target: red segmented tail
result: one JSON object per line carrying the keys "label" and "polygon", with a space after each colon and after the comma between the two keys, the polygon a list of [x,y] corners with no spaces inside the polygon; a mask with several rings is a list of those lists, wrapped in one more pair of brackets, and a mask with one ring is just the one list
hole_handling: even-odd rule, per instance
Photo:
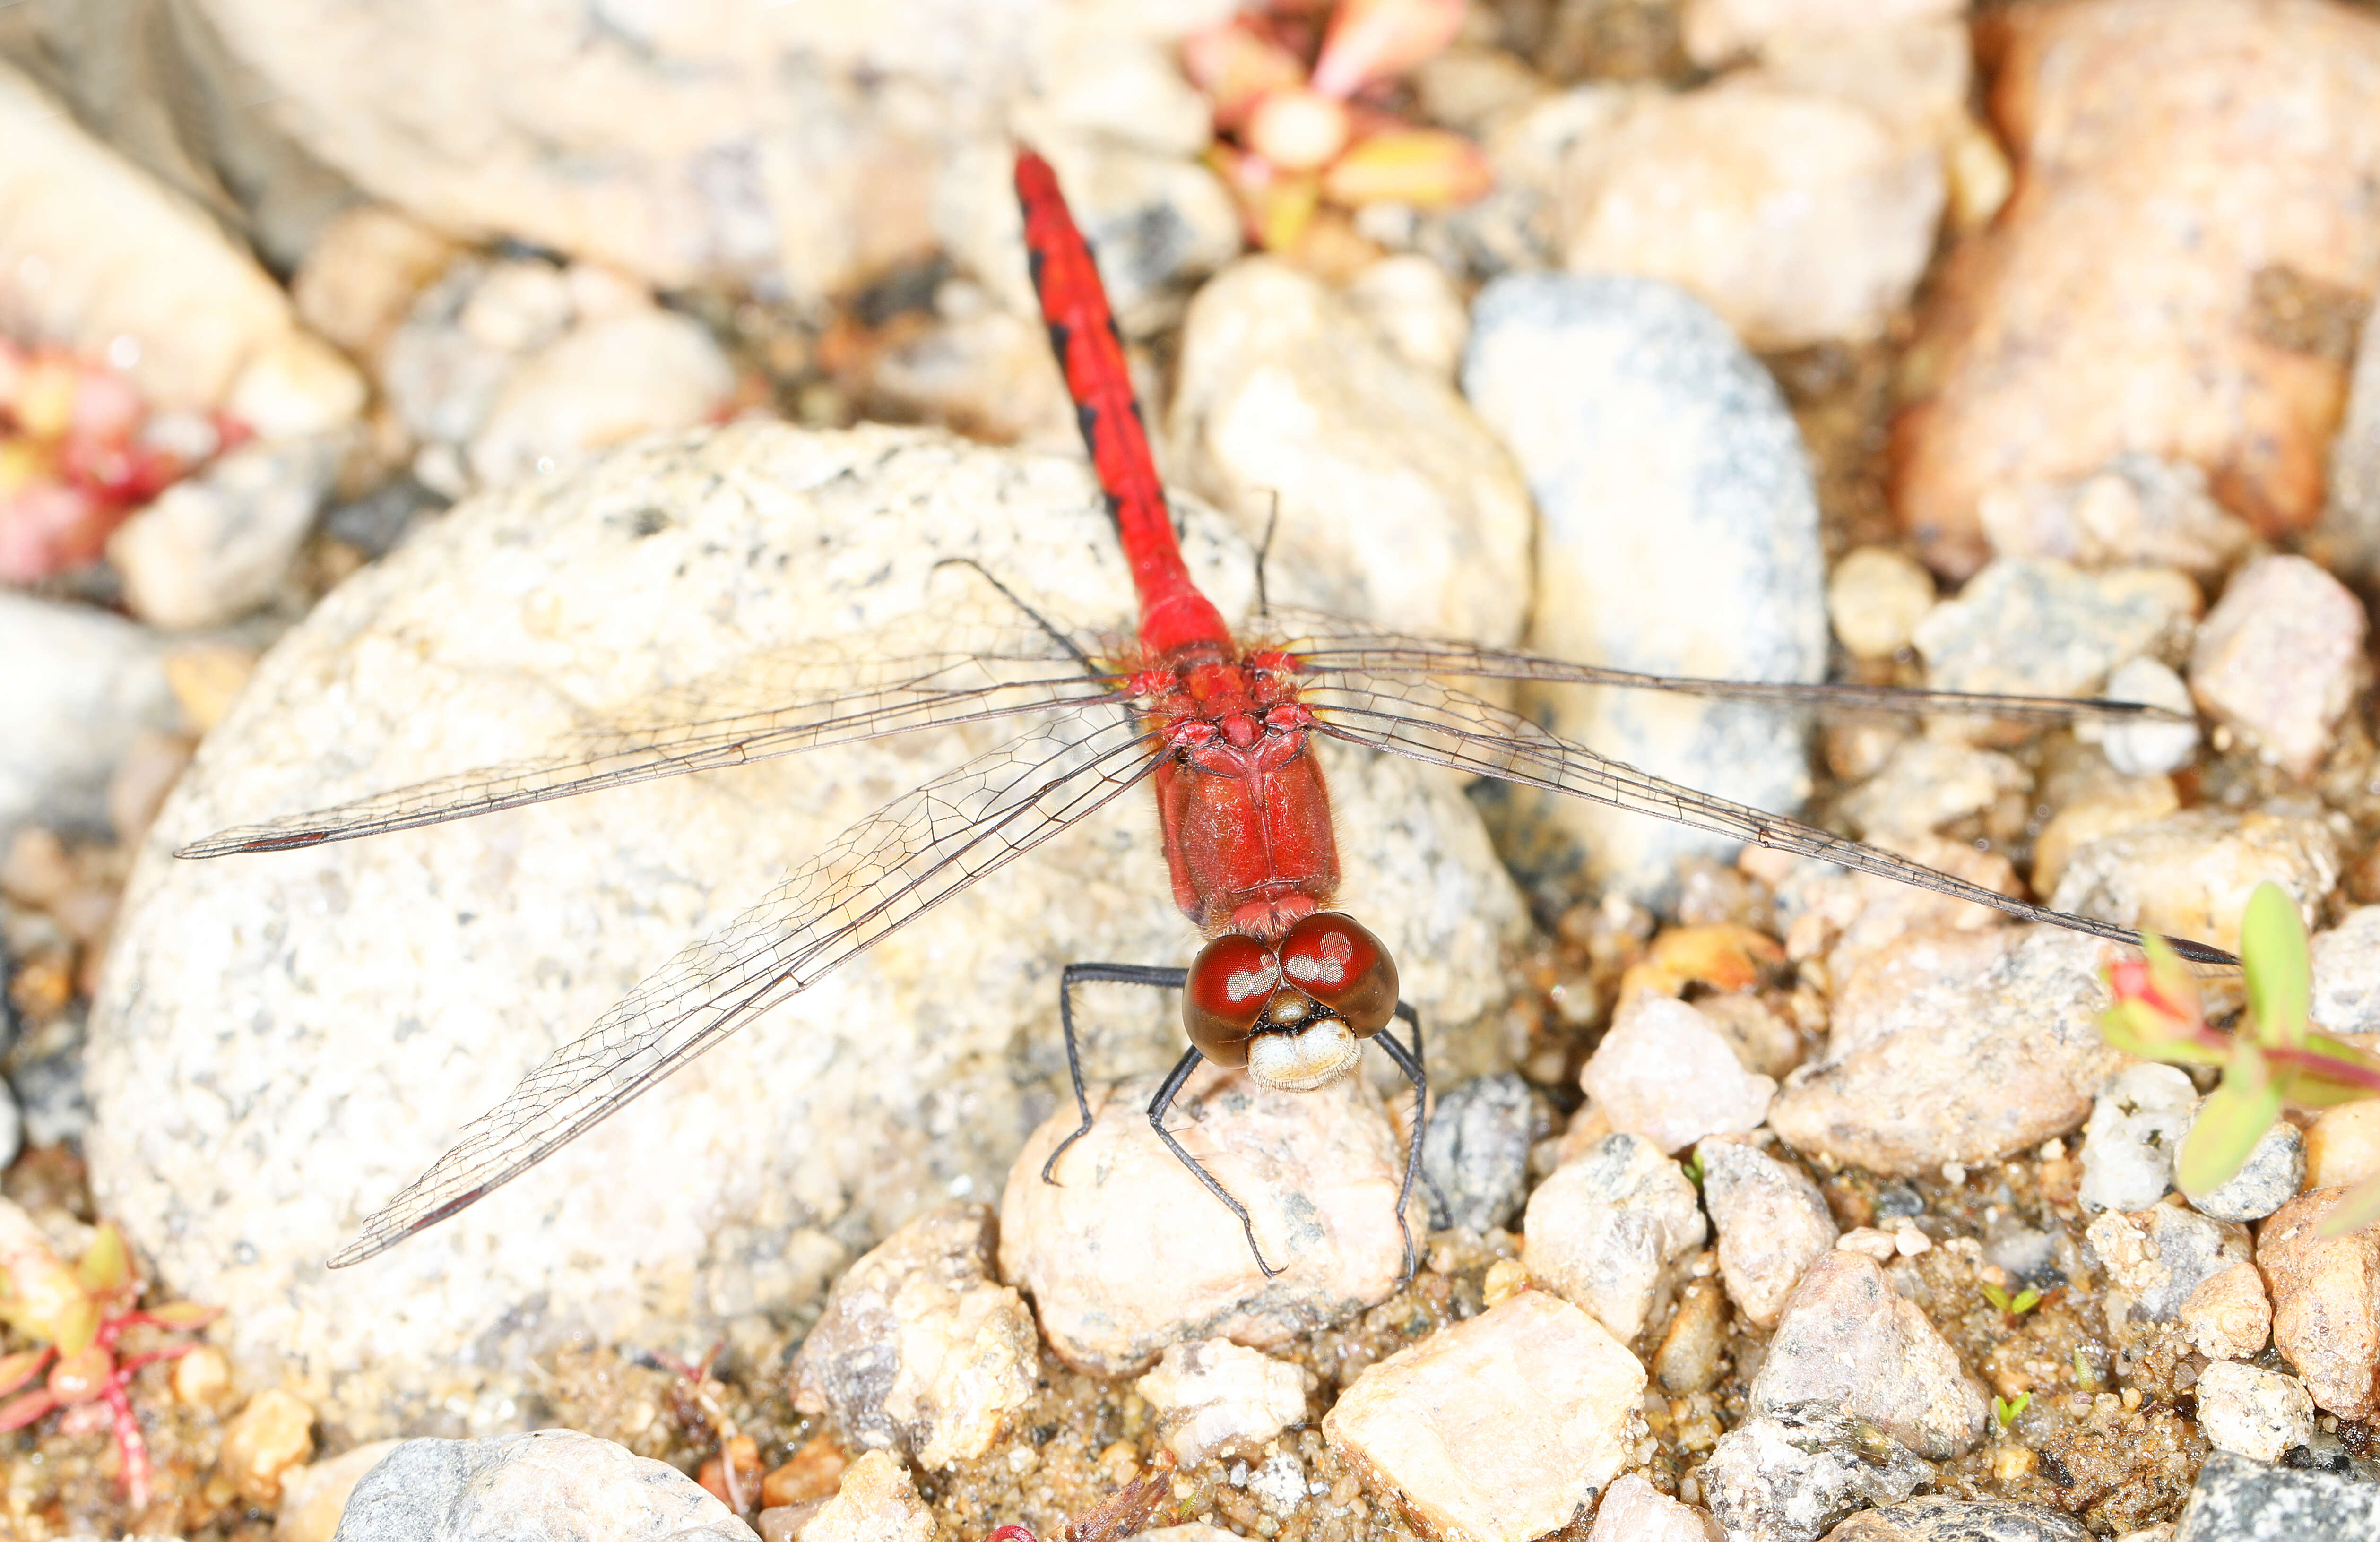
{"label": "red segmented tail", "polygon": [[1229,648],[1229,632],[1219,612],[1197,589],[1182,556],[1101,281],[1049,164],[1029,149],[1018,149],[1014,176],[1035,283],[1052,343],[1077,408],[1078,421],[1117,528],[1141,603],[1140,636],[1144,646],[1162,659],[1189,645],[1210,642]]}

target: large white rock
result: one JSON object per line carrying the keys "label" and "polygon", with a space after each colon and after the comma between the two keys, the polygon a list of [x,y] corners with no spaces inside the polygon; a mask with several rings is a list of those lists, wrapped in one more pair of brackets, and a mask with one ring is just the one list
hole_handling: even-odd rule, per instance
{"label": "large white rock", "polygon": [[[1089,1374],[1111,1377],[1143,1370],[1171,1345],[1213,1336],[1270,1349],[1387,1299],[1407,1263],[1397,1206],[1406,1151],[1378,1097],[1355,1076],[1305,1094],[1261,1088],[1246,1074],[1200,1066],[1170,1108],[1165,1124],[1251,1216],[1261,1267],[1241,1223],[1153,1134],[1145,1112],[1163,1078],[1154,1074],[1089,1089],[1095,1125],[1041,1178],[1051,1155],[1078,1126],[1077,1110],[1066,1102],[1026,1142],[1002,1192],[1001,1277],[1031,1295],[1042,1336],[1061,1360]],[[1426,1202],[1411,1195],[1406,1223],[1417,1239],[1426,1228]]]}
{"label": "large white rock", "polygon": [[[189,864],[168,850],[213,829],[508,759],[577,725],[597,707],[711,674],[762,649],[942,613],[982,580],[943,558],[977,559],[1047,608],[1093,625],[1128,626],[1128,586],[1109,523],[1081,462],[982,450],[934,434],[880,429],[829,435],[747,423],[617,452],[583,470],[466,504],[334,592],[269,655],[161,817],[129,888],[92,1026],[91,1081],[103,1111],[90,1152],[100,1198],[186,1294],[226,1305],[230,1350],[298,1383],[361,1437],[380,1432],[431,1389],[501,1388],[537,1349],[577,1331],[634,1341],[646,1322],[731,1324],[799,1304],[852,1248],[947,1197],[988,1196],[1064,1084],[1054,999],[1059,966],[1077,959],[1186,963],[1197,940],[1173,905],[1143,792],[963,894],[747,1029],[501,1194],[358,1270],[324,1275],[322,1257],[536,1063],[689,940],[714,931],[855,819],[1005,736],[997,723],[765,762],[353,844]],[[1500,946],[1525,925],[1518,897],[1457,790],[1403,763],[1329,752],[1348,904],[1385,938],[1445,1063],[1491,1062]],[[1181,1051],[1177,1004],[1160,991],[1087,991],[1080,1014],[1093,1075],[1158,1069]],[[1229,614],[1248,603],[1250,555],[1209,510],[1184,505],[1191,567]]]}
{"label": "large white rock", "polygon": [[[1209,123],[1172,57],[1179,36],[1230,13],[1229,0],[1161,6],[968,0],[611,6],[594,26],[559,25],[540,0],[437,0],[376,10],[285,0],[204,0],[199,8],[279,128],[360,187],[442,228],[475,236],[507,233],[674,286],[706,276],[774,276],[796,295],[822,295],[958,235],[985,161],[1004,156],[1012,132],[1038,144],[1105,142],[1125,156],[1166,152],[1184,169],[1206,143]],[[1147,209],[1139,245],[1163,269],[1179,223]]]}
{"label": "large white rock", "polygon": [[87,355],[110,357],[154,404],[192,407],[219,405],[231,394],[243,370],[269,357],[296,328],[287,297],[251,256],[227,240],[207,214],[81,130],[69,111],[4,63],[0,66],[0,322],[13,334],[58,342]]}
{"label": "large white rock", "polygon": [[1643,92],[1607,134],[1582,137],[1564,167],[1560,242],[1563,265],[1575,273],[1630,273],[1677,284],[1713,307],[1749,346],[1767,351],[1878,336],[1925,272],[1947,192],[1939,153],[1922,136],[1896,135],[1887,120],[1835,95],[1792,89],[1792,81],[1741,74],[1693,92]]}
{"label": "large white rock", "polygon": [[[1773,381],[1709,310],[1671,285],[1644,278],[1526,273],[1497,279],[1479,296],[1463,381],[1465,395],[1521,464],[1541,516],[1530,647],[1564,659],[1641,671],[1750,680],[1815,681],[1826,668],[1828,630],[1815,500],[1799,432]],[[1743,804],[1793,814],[1808,793],[1805,722],[1797,716],[1750,704],[1561,685],[1524,691],[1523,702],[1558,733],[1623,762]],[[1739,843],[1549,794],[1515,797],[1512,854],[1533,871],[1581,870],[1595,884],[1656,902],[1673,898],[1682,856],[1730,856]]]}
{"label": "large white rock", "polygon": [[1181,477],[1238,517],[1240,528],[1259,540],[1277,516],[1266,577],[1273,601],[1381,616],[1402,630],[1502,644],[1515,642],[1525,616],[1532,524],[1528,492],[1502,447],[1439,371],[1394,352],[1358,311],[1317,280],[1269,256],[1238,261],[1201,289],[1184,325],[1178,380],[1167,423]]}
{"label": "large white rock", "polygon": [[610,1441],[571,1430],[557,1428],[482,1440],[414,1439],[396,1447],[356,1485],[334,1537],[345,1542],[416,1542],[420,1539],[486,1542],[507,1536],[607,1536],[625,1542],[742,1542],[755,1535],[721,1502],[683,1474]]}

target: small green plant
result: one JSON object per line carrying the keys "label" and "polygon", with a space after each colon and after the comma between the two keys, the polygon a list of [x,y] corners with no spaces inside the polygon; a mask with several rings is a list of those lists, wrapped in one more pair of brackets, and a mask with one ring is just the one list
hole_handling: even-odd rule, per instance
{"label": "small green plant", "polygon": [[[2097,1020],[2107,1043],[2130,1055],[2178,1064],[2220,1066],[2223,1079],[2191,1128],[2176,1162],[2176,1181],[2186,1195],[2204,1194],[2234,1177],[2287,1104],[2317,1109],[2380,1096],[2380,1061],[2311,1025],[2311,951],[2299,910],[2277,884],[2260,883],[2248,902],[2240,936],[2247,1010],[2240,1030],[2229,1035],[2207,1026],[2196,985],[2187,966],[2159,936],[2145,935],[2145,958],[2117,962],[2107,974],[2117,1002]],[[2335,1237],[2380,1219],[2380,1178],[2351,1189],[2325,1219],[2320,1232]]]}
{"label": "small green plant", "polygon": [[2078,1388],[2086,1391],[2095,1391],[2097,1385],[2097,1373],[2086,1357],[2083,1349],[2078,1345],[2072,1350],[2072,1361]]}
{"label": "small green plant", "polygon": [[1698,1147],[1682,1165],[1683,1173],[1697,1190],[1703,1189],[1705,1181],[1705,1169]]}
{"label": "small green plant", "polygon": [[1998,1427],[2004,1431],[2009,1430],[2031,1403],[2032,1391],[2020,1392],[2013,1400],[2004,1400],[1996,1395],[1992,1400],[1992,1409]]}
{"label": "small green plant", "polygon": [[1987,1281],[1981,1285],[1981,1291],[1987,1302],[2002,1314],[2011,1317],[2020,1317],[2033,1309],[2043,1300],[2042,1293],[2034,1287],[2025,1287],[2012,1297],[1999,1285]]}

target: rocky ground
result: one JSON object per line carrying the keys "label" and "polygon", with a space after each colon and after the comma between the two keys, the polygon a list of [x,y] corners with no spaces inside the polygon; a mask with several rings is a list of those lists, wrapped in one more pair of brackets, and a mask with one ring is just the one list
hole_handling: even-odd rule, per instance
{"label": "rocky ground", "polygon": [[1129,626],[1129,589],[1033,304],[1006,180],[1013,135],[1050,153],[1100,253],[1196,577],[1233,616],[1270,604],[1655,673],[2150,701],[2191,722],[1830,715],[1521,683],[1511,704],[1615,758],[2056,908],[2236,947],[2249,892],[2277,882],[2313,929],[2315,1021],[2380,1049],[2380,759],[2367,611],[2380,561],[2379,8],[2329,1],[1487,0],[1355,96],[1359,118],[1466,136],[1493,187],[1454,208],[1363,194],[1353,172],[1291,225],[1248,168],[1271,141],[1214,64],[1232,6],[887,4],[846,23],[800,6],[585,18],[461,0],[378,16],[258,0],[0,5],[0,933],[7,1015],[0,1101],[0,1532],[288,1539],[568,1535],[978,1541],[1005,1524],[1087,1538],[2067,1539],[2380,1535],[2380,1227],[2329,1237],[2322,1217],[2380,1166],[2380,1103],[2289,1111],[2230,1183],[2185,1196],[2173,1162],[2215,1082],[2107,1046],[2106,942],[1633,814],[1327,746],[1350,908],[1399,959],[1434,1094],[1420,1189],[1397,1210],[1411,1095],[1386,1061],[1313,1096],[1202,1071],[1172,1120],[1249,1208],[1268,1278],[1233,1220],[1151,1138],[1141,1109],[1182,1042],[1171,1000],[1096,985],[1080,997],[1097,1121],[1040,1182],[1075,1114],[1051,1001],[1064,963],[1189,957],[1141,807],[1066,833],[843,967],[482,1205],[353,1270],[322,1261],[528,1068],[873,807],[998,746],[997,724],[849,746],[346,846],[192,864],[169,854],[212,830],[701,713],[722,716],[934,648],[1048,650],[969,575],[990,572],[1088,639]]}

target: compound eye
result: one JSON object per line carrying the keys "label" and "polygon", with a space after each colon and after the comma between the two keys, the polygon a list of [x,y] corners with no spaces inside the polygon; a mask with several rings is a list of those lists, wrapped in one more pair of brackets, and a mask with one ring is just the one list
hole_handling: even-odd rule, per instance
{"label": "compound eye", "polygon": [[1380,940],[1344,914],[1326,912],[1310,916],[1294,924],[1279,945],[1280,966],[1288,981],[1341,1017],[1358,1036],[1368,1037],[1379,1031],[1392,1017],[1397,1002],[1398,974]]}
{"label": "compound eye", "polygon": [[1281,965],[1270,949],[1251,938],[1237,934],[1217,939],[1202,950],[1190,967],[1183,999],[1184,1022],[1190,1039],[1207,1058],[1225,1068],[1238,1068],[1247,1063],[1247,1041],[1281,981]]}

